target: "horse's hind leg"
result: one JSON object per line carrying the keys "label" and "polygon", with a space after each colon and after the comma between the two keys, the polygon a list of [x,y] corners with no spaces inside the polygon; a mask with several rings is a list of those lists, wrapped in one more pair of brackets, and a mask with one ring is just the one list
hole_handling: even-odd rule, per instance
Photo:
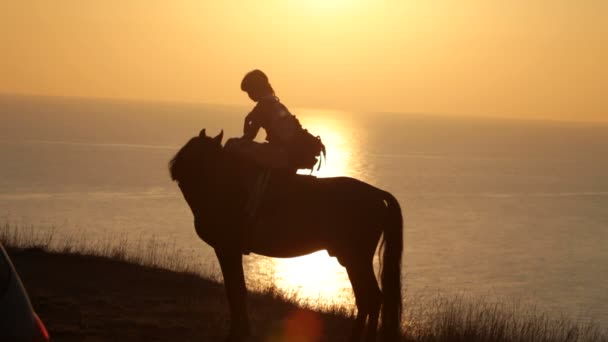
{"label": "horse's hind leg", "polygon": [[360,341],[365,329],[365,342],[376,342],[378,319],[381,302],[381,293],[375,277],[371,260],[366,260],[346,266],[347,272],[352,285],[355,296],[358,313],[354,324],[350,342]]}
{"label": "horse's hind leg", "polygon": [[246,299],[246,287],[242,263],[242,254],[238,252],[215,249],[216,254],[223,274],[225,288],[230,310],[230,333],[226,341],[231,342],[244,341],[250,334],[250,328],[247,314]]}
{"label": "horse's hind leg", "polygon": [[367,295],[367,300],[366,304],[368,313],[369,315],[367,328],[365,342],[372,342],[376,341],[378,320],[382,299],[382,295],[375,276],[372,263],[370,261],[365,267],[363,276]]}
{"label": "horse's hind leg", "polygon": [[354,264],[350,265],[345,265],[353,290],[355,297],[357,309],[357,315],[354,322],[349,342],[360,342],[363,332],[368,314],[366,310],[366,306],[364,305],[366,296],[364,283],[365,283],[360,264]]}

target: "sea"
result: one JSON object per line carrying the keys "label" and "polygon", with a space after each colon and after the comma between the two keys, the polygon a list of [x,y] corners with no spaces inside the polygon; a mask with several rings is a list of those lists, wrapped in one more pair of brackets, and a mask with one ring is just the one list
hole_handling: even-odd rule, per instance
{"label": "sea", "polygon": [[[608,329],[608,123],[536,120],[402,113],[386,113],[290,108],[308,130],[322,138],[328,150],[326,162],[315,175],[319,177],[353,176],[395,194],[401,204],[404,220],[403,274],[406,304],[441,297],[481,298],[486,301],[524,303],[548,315],[586,322],[592,321]],[[201,269],[201,274],[220,272],[212,249],[197,237],[193,227],[193,217],[176,184],[170,180],[167,163],[180,147],[204,127],[209,135],[241,136],[243,117],[251,108],[242,106],[6,95],[0,97],[0,223],[37,231],[51,230],[54,244],[90,244],[99,240],[107,244],[156,248],[172,246],[163,252],[179,251],[179,257]],[[243,257],[249,287],[270,286],[295,296],[300,302],[311,306],[327,303],[353,309],[354,301],[347,275],[335,260],[324,251],[293,259],[276,259],[253,255]],[[150,239],[164,244],[146,244]]]}

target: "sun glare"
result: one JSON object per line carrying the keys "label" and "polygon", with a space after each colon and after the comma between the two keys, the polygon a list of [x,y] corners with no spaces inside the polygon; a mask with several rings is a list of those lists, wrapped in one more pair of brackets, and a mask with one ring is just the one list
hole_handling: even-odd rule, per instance
{"label": "sun glare", "polygon": [[361,5],[361,0],[291,0],[291,6],[299,10],[309,11],[320,15],[329,13],[334,12],[345,11],[354,9]]}
{"label": "sun glare", "polygon": [[277,287],[289,293],[295,293],[297,297],[311,304],[318,303],[323,303],[329,306],[333,305],[348,306],[353,304],[349,280],[344,268],[339,264],[335,258],[329,257],[326,251],[320,251],[305,256],[286,259],[272,259],[273,263],[273,276]]}

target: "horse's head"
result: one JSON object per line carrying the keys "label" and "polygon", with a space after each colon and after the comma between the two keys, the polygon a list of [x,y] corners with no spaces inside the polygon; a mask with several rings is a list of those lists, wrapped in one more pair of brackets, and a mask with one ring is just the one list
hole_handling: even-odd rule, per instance
{"label": "horse's head", "polygon": [[223,130],[215,137],[210,137],[206,136],[205,129],[202,129],[198,136],[192,138],[180,149],[169,163],[171,178],[179,183],[187,182],[189,179],[202,178],[206,178],[213,166],[217,164],[222,153],[222,146]]}

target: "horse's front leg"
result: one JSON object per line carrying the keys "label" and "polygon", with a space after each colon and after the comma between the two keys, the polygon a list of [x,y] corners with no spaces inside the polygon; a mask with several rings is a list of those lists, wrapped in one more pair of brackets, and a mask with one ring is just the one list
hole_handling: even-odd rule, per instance
{"label": "horse's front leg", "polygon": [[224,280],[225,288],[230,310],[230,333],[227,339],[228,342],[244,341],[250,334],[250,328],[248,318],[246,301],[247,293],[242,263],[242,254],[237,251],[229,251],[216,248],[215,251],[220,264]]}

